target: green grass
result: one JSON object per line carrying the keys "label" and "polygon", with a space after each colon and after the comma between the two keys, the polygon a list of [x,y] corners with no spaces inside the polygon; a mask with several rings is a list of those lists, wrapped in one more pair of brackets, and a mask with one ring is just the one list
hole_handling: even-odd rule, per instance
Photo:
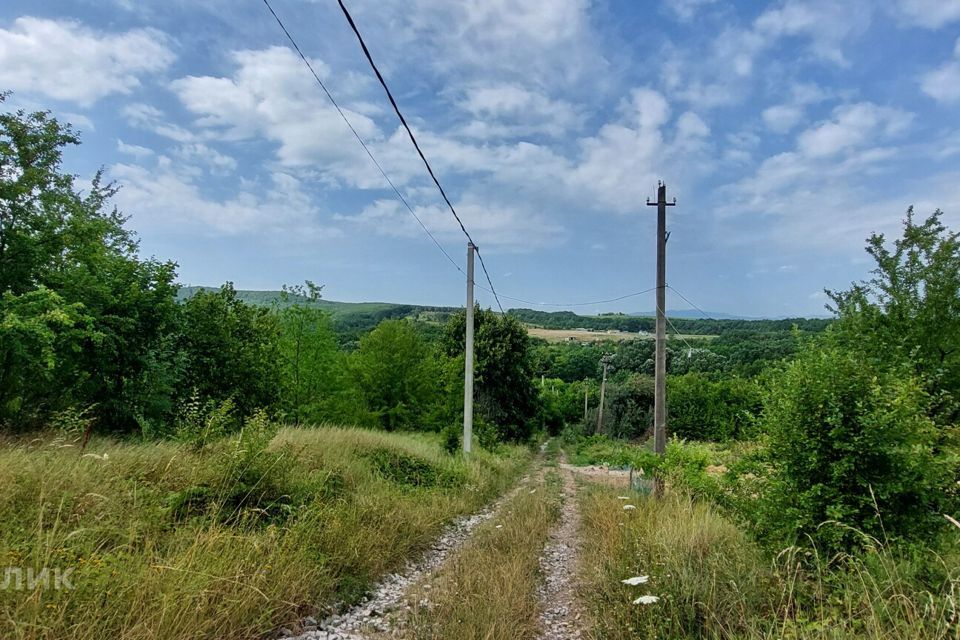
{"label": "green grass", "polygon": [[436,437],[326,427],[315,429],[282,428],[263,451],[252,436],[220,442],[205,449],[165,442],[137,444],[94,438],[83,455],[73,444],[51,437],[28,440],[0,440],[0,567],[72,569],[72,591],[38,587],[28,590],[0,589],[0,637],[5,639],[182,638],[258,638],[280,626],[294,627],[302,615],[321,615],[336,601],[356,601],[377,577],[401,567],[408,556],[424,548],[452,517],[475,510],[508,487],[530,459],[525,449],[506,447],[497,456],[479,450],[468,463],[443,451]]}
{"label": "green grass", "polygon": [[[899,551],[878,546],[861,557],[818,558],[815,553],[788,549],[772,556],[765,554],[740,529],[726,519],[708,502],[696,501],[682,493],[671,493],[661,501],[634,495],[635,511],[625,511],[616,491],[593,485],[580,492],[586,544],[584,594],[592,616],[593,639],[777,639],[828,640],[849,638],[931,640],[960,638],[960,549],[957,544],[937,554],[930,550]],[[621,580],[639,575],[649,576],[649,583],[637,586],[622,585]],[[659,596],[659,603],[633,605],[633,599],[645,594]]]}

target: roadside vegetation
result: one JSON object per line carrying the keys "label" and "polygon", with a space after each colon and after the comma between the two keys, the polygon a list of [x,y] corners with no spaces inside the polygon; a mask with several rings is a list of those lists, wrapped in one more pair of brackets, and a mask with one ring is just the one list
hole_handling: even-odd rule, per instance
{"label": "roadside vegetation", "polygon": [[[772,555],[708,501],[695,499],[683,491],[674,491],[661,501],[634,496],[635,510],[625,511],[617,491],[595,484],[581,492],[585,544],[585,593],[590,611],[593,637],[607,639],[645,638],[652,639],[708,638],[836,640],[853,638],[930,640],[958,638],[958,597],[960,593],[960,555],[955,547],[941,550],[897,547],[874,540],[861,552],[825,556],[816,546],[792,545]],[[634,576],[647,576],[643,584],[631,586],[621,582]],[[648,604],[633,602],[646,594],[658,599]]]}
{"label": "roadside vegetation", "polygon": [[528,448],[502,446],[496,455],[479,450],[468,460],[444,452],[436,436],[389,434],[357,429],[276,427],[261,416],[253,416],[240,433],[202,446],[169,442],[126,443],[95,436],[81,456],[77,445],[50,437],[5,439],[0,448],[0,555],[6,566],[75,568],[70,577],[73,589],[29,588],[0,590],[0,636],[12,639],[257,637],[279,627],[295,628],[302,616],[324,617],[334,604],[356,602],[378,577],[401,568],[408,557],[424,549],[451,518],[476,510],[512,484],[529,459]]}
{"label": "roadside vegetation", "polygon": [[[843,292],[829,292],[838,318],[825,332],[798,340],[793,355],[747,379],[727,379],[747,393],[718,393],[715,384],[699,384],[669,398],[668,407],[677,430],[661,460],[645,445],[594,435],[590,424],[568,430],[565,437],[573,461],[631,467],[665,476],[671,491],[663,501],[634,494],[636,510],[623,511],[612,493],[598,488],[583,498],[588,538],[600,542],[592,552],[591,592],[597,637],[704,638],[960,638],[960,445],[957,424],[960,387],[960,238],[943,225],[939,211],[921,221],[909,210],[901,237],[890,243],[882,236],[871,236],[866,248],[876,265],[872,279]],[[634,603],[635,589],[618,581],[639,574],[650,578],[644,585],[659,601]],[[700,412],[700,431],[690,432],[690,411]],[[714,442],[686,441],[685,436]]]}

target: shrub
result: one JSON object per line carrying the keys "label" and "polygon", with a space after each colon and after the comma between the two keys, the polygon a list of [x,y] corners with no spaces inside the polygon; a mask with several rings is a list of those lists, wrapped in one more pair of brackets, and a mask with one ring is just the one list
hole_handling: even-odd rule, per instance
{"label": "shrub", "polygon": [[946,507],[944,489],[952,483],[952,462],[938,451],[938,431],[926,414],[928,396],[908,371],[880,372],[855,353],[827,342],[807,349],[774,380],[765,402],[765,419],[770,438],[770,458],[772,474],[760,515],[765,532],[781,541],[813,541],[829,552],[858,547],[870,536],[879,539],[890,537],[920,540],[944,521],[938,514]]}
{"label": "shrub", "polygon": [[461,431],[459,425],[454,425],[456,424],[445,427],[441,435],[443,448],[448,454],[453,455],[460,449],[461,443]]}
{"label": "shrub", "polygon": [[395,449],[383,448],[378,448],[368,451],[367,456],[372,466],[380,476],[401,486],[414,487],[454,487],[461,486],[465,481],[465,475],[461,469],[450,467],[446,468],[422,458]]}

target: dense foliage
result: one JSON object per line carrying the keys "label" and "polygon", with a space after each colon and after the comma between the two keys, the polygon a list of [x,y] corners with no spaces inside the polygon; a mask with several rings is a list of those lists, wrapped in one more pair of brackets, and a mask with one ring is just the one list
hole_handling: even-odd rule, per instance
{"label": "dense foliage", "polygon": [[[534,373],[530,342],[525,328],[517,319],[477,307],[474,314],[475,386],[475,406],[479,415],[489,423],[497,425],[502,437],[513,440],[523,440],[531,435],[538,409],[537,389],[532,385]],[[454,315],[448,323],[443,339],[443,347],[448,357],[456,357],[464,352],[466,313],[461,312]]]}
{"label": "dense foliage", "polygon": [[[219,289],[193,288],[178,295],[175,263],[140,258],[135,235],[124,227],[125,218],[108,203],[118,188],[96,176],[85,194],[61,168],[63,150],[79,141],[71,129],[44,113],[0,115],[0,429],[21,430],[50,425],[70,430],[84,429],[184,439],[200,445],[236,429],[261,411],[297,423],[341,422],[393,429],[441,430],[459,424],[462,414],[463,314],[448,322],[449,309],[368,303],[350,314],[320,298],[320,288],[312,283],[283,290],[282,296],[244,301],[229,282]],[[487,445],[501,438],[524,440],[535,430],[540,406],[525,329],[514,319],[478,310],[476,332],[478,437]],[[416,311],[417,321],[405,318]]]}

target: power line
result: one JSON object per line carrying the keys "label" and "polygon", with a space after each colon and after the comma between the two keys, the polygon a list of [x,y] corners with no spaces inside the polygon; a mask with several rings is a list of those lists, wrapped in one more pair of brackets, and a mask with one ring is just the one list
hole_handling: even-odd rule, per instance
{"label": "power line", "polygon": [[[453,258],[424,223],[386,172],[355,128],[326,85],[320,78],[294,38],[268,0],[263,0],[265,5],[315,80],[381,175],[410,214],[445,257],[460,273],[465,275],[465,271]],[[467,239],[473,244],[473,240],[440,183],[431,167],[370,53],[352,17],[342,1],[337,0],[351,28],[358,39],[365,56],[386,93],[390,102],[433,181]],[[505,313],[500,298],[537,306],[562,307],[577,307],[611,303],[638,296],[655,290],[652,288],[603,300],[564,303],[560,302],[537,302],[497,293],[481,253],[474,243],[479,260],[489,287],[477,286],[493,295],[501,312]]]}
{"label": "power line", "polygon": [[[350,13],[342,0],[337,1],[349,25],[356,36],[366,58],[388,98],[393,108],[433,181],[470,244],[476,245],[435,174],[430,164],[417,141],[415,136],[402,113],[382,74],[374,61],[370,52]],[[482,256],[477,248],[477,255],[479,259],[491,292],[496,300],[502,314],[504,311],[497,294]]]}
{"label": "power line", "polygon": [[707,319],[716,319],[713,318],[671,285],[667,284],[666,286],[673,291],[692,307],[698,311]]}
{"label": "power line", "polygon": [[[642,291],[623,295],[613,298],[608,299],[583,302],[570,302],[566,303],[550,302],[538,302],[501,294],[504,299],[512,300],[518,302],[537,306],[560,307],[567,307],[590,306],[614,302],[638,296],[655,290],[656,286]],[[479,284],[478,287],[485,290],[489,290]]]}
{"label": "power line", "polygon": [[300,57],[341,117],[385,180],[405,207],[450,263],[461,273],[465,273],[463,269],[450,255],[426,226],[387,174],[349,120],[331,93],[315,71],[309,60],[303,53],[295,40],[271,5],[268,0],[262,0]]}

